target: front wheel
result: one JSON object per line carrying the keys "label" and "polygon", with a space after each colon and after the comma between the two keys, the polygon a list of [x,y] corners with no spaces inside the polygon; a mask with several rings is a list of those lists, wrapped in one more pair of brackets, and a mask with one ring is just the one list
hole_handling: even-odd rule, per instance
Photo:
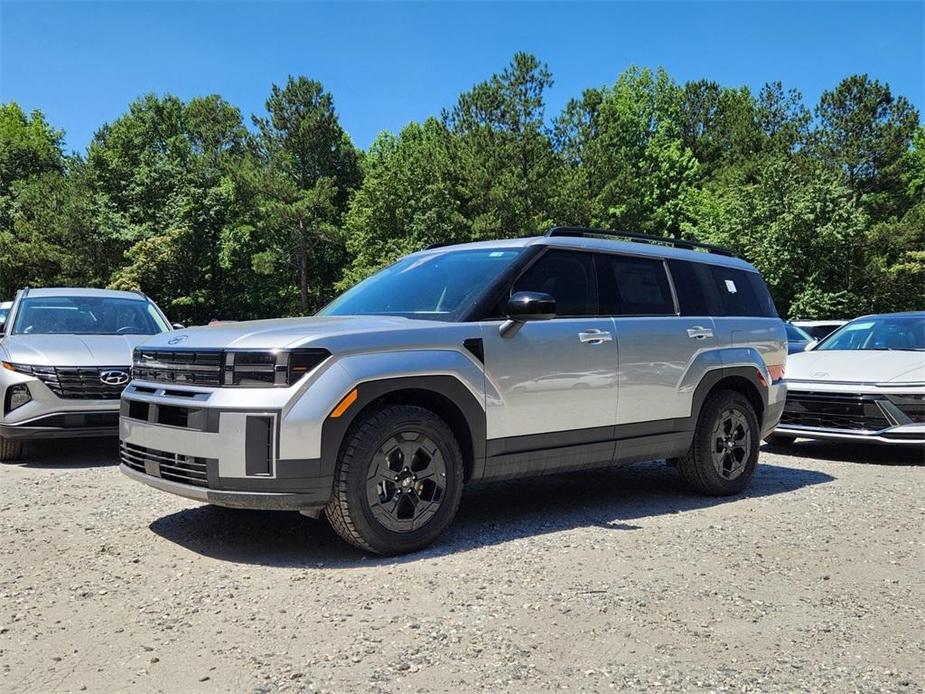
{"label": "front wheel", "polygon": [[459,446],[449,426],[434,413],[421,407],[409,405],[391,405],[362,416],[348,431],[335,474],[334,493],[324,512],[335,531],[346,541],[363,550],[388,555],[416,551],[431,543],[453,520],[461,498],[463,483],[463,461]]}
{"label": "front wheel", "polygon": [[691,447],[685,455],[677,460],[677,467],[685,482],[699,492],[710,495],[719,496],[738,494],[746,488],[756,468],[760,435],[759,423],[754,408],[747,398],[736,391],[722,390],[710,395],[703,405],[697,422]]}

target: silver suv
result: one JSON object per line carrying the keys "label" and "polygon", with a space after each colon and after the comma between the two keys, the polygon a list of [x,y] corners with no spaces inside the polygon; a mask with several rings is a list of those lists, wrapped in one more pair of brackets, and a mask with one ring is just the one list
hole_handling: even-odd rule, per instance
{"label": "silver suv", "polygon": [[389,554],[412,551],[429,544],[452,522],[465,483],[586,469],[655,458],[674,458],[681,474],[696,490],[717,496],[744,490],[756,467],[760,439],[776,427],[785,399],[786,332],[763,281],[753,267],[720,248],[656,237],[557,227],[542,237],[432,247],[409,256],[350,289],[313,317],[225,324],[157,337],[135,351],[133,380],[123,393],[120,430],[122,471],[135,480],[192,499],[230,507],[298,510],[310,516],[324,513],[342,538],[366,551]]}
{"label": "silver suv", "polygon": [[20,457],[23,440],[40,438],[115,435],[118,430],[119,396],[129,380],[133,348],[152,335],[171,330],[166,318],[152,301],[141,293],[97,289],[45,288],[19,291],[7,317],[0,327],[0,460],[11,460]]}

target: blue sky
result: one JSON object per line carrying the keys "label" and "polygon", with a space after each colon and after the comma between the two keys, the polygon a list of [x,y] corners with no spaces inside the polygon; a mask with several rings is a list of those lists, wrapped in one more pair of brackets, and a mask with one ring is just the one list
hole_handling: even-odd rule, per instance
{"label": "blue sky", "polygon": [[594,2],[453,2],[431,3],[157,2],[49,3],[0,0],[0,99],[42,110],[56,127],[65,129],[68,149],[83,150],[99,126],[120,116],[131,100],[146,92],[173,93],[183,98],[217,92],[248,114],[261,111],[272,82],[283,83],[288,74],[304,74],[319,80],[332,92],[342,123],[358,145],[366,148],[380,130],[394,130],[451,106],[459,92],[503,68],[516,50],[530,51],[548,64],[556,81],[548,97],[548,118],[586,87],[610,83],[629,65],[664,66],[677,81],[707,77],[726,85],[747,85],[757,90],[765,81],[781,79],[787,87],[800,88],[811,107],[823,92],[851,73],[868,72],[911,100],[921,112],[925,106],[925,2]]}

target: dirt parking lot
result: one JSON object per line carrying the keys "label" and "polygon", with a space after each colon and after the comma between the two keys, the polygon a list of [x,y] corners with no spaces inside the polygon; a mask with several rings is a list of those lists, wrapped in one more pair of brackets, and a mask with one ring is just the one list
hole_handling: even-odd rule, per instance
{"label": "dirt parking lot", "polygon": [[343,692],[615,690],[660,688],[667,691],[923,691],[925,681],[925,470],[920,453],[806,442],[787,450],[766,448],[749,495],[721,501],[686,494],[673,470],[662,463],[474,487],[466,492],[457,521],[443,541],[422,553],[394,560],[366,556],[342,544],[324,523],[288,513],[230,511],[183,500],[132,482],[117,471],[113,441],[32,445],[23,464],[1,464],[0,687],[4,692],[127,691]]}

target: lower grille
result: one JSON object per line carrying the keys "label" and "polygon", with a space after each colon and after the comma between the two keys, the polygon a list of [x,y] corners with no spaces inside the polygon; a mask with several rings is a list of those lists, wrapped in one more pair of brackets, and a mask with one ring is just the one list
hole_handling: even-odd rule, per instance
{"label": "lower grille", "polygon": [[141,446],[120,442],[120,454],[122,463],[139,472],[159,477],[166,480],[202,487],[208,487],[207,470],[207,459],[167,452]]}
{"label": "lower grille", "polygon": [[780,424],[818,428],[870,432],[880,431],[893,425],[878,404],[880,398],[874,395],[789,391]]}

